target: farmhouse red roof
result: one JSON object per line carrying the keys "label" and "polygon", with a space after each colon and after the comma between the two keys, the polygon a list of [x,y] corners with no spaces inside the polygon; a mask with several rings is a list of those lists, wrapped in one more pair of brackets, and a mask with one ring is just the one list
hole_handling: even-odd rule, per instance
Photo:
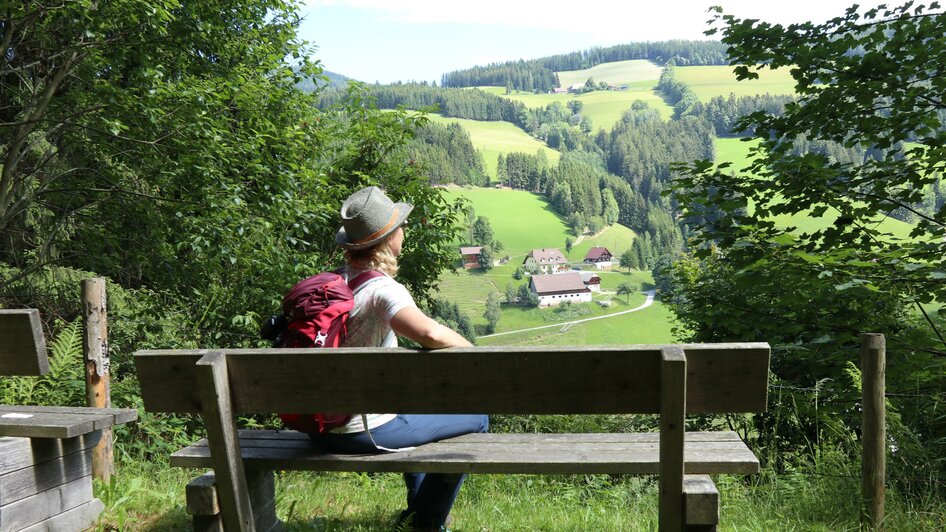
{"label": "farmhouse red roof", "polygon": [[537,293],[540,295],[551,293],[578,292],[586,292],[591,291],[583,284],[580,273],[574,272],[559,274],[540,274],[532,276],[532,280]]}
{"label": "farmhouse red roof", "polygon": [[606,254],[611,255],[610,251],[604,247],[592,247],[588,252],[585,257],[585,259],[597,259]]}
{"label": "farmhouse red roof", "polygon": [[531,250],[528,256],[532,256],[539,264],[560,264],[567,263],[567,260],[561,252],[561,251],[555,248],[541,249]]}

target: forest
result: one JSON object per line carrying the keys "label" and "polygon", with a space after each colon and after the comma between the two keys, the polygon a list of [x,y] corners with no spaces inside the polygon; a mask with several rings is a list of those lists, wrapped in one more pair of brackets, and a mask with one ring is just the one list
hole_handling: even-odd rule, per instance
{"label": "forest", "polygon": [[547,92],[561,85],[555,72],[587,69],[603,63],[627,60],[646,59],[662,65],[671,62],[681,65],[720,65],[729,64],[725,46],[715,41],[694,41],[672,40],[661,42],[640,42],[607,47],[598,47],[576,52],[534,59],[498,63],[450,72],[443,75],[440,86],[450,87],[500,86],[514,91]]}
{"label": "forest", "polygon": [[[0,307],[41,309],[47,335],[62,352],[74,354],[80,310],[79,280],[92,276],[108,279],[113,400],[116,406],[136,408],[142,404],[130,353],[143,348],[260,347],[259,324],[298,278],[336,266],[342,258],[331,240],[342,199],[361,186],[382,185],[394,199],[412,202],[423,217],[410,218],[400,277],[423,308],[473,338],[473,325],[438,289],[441,274],[453,267],[468,205],[445,200],[438,185],[501,185],[542,195],[577,235],[618,222],[636,231],[632,267],[652,272],[659,298],[672,309],[680,342],[767,341],[773,346],[769,411],[756,416],[692,419],[693,427],[727,424],[742,434],[761,458],[768,483],[804,471],[848,474],[857,468],[860,427],[858,339],[861,332],[883,332],[888,342],[889,486],[901,495],[902,530],[920,519],[927,530],[942,529],[946,479],[946,239],[946,189],[941,178],[946,167],[946,14],[917,5],[848,11],[827,22],[780,26],[715,13],[713,42],[635,43],[445,73],[440,87],[424,84],[365,85],[351,80],[344,89],[331,88],[316,61],[318,51],[298,38],[299,6],[290,0],[204,1],[200,2],[119,0],[105,3],[7,4],[0,22]],[[626,59],[650,59],[665,68],[657,86],[675,111],[668,122],[644,102],[633,103],[610,130],[592,128],[577,100],[536,109],[466,86],[489,85],[541,92],[557,85],[555,72]],[[167,454],[200,433],[200,419],[141,413],[140,422],[115,432],[122,459],[147,479],[167,463]],[[731,63],[738,78],[753,78],[753,68],[793,67],[795,94],[699,99],[673,75],[675,67]],[[424,111],[451,117],[508,121],[563,154],[556,165],[535,152],[502,155],[492,177],[461,126],[432,124]],[[81,368],[54,373],[47,381],[3,380],[0,402],[11,404],[82,404]],[[717,138],[748,137],[756,143],[745,168],[714,164]],[[507,417],[497,429],[594,429],[618,422],[608,419],[550,421]],[[540,479],[535,486],[564,490],[573,499],[606,492],[621,479],[559,481]],[[888,217],[910,223],[906,237],[890,228]],[[800,217],[821,219],[821,225],[799,228]],[[243,421],[272,427],[272,418]]]}

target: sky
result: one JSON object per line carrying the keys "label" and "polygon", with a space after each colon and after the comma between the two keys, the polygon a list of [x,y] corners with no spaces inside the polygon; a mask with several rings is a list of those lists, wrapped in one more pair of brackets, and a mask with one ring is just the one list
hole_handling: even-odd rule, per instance
{"label": "sky", "polygon": [[[754,18],[781,24],[806,21],[821,22],[842,14],[855,0],[804,0],[782,1],[754,0],[648,0],[436,0],[304,0],[299,36],[317,47],[314,57],[327,70],[366,82],[439,81],[443,73],[493,62],[535,58],[632,42],[678,39],[698,40],[711,39],[703,34],[711,17],[707,10],[710,5],[721,5],[726,13],[741,18]],[[858,3],[869,7],[881,3],[866,0]]]}

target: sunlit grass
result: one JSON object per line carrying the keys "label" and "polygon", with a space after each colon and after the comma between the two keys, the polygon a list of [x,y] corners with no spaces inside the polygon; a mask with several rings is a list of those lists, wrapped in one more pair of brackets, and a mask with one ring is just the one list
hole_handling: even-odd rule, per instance
{"label": "sunlit grass", "polygon": [[540,151],[544,153],[549,162],[553,166],[557,164],[561,154],[530,135],[512,123],[500,121],[483,121],[455,118],[451,118],[430,114],[429,116],[432,122],[443,124],[454,122],[459,123],[468,133],[475,148],[482,154],[486,171],[492,180],[496,180],[497,172],[497,158],[500,153],[505,154],[513,152],[519,152],[533,155]]}
{"label": "sunlit grass", "polygon": [[675,70],[675,75],[678,80],[686,84],[696,95],[700,100],[705,102],[716,96],[728,97],[731,92],[738,97],[752,95],[769,93],[775,95],[794,94],[795,83],[787,67],[774,70],[765,69],[758,71],[759,79],[751,80],[737,81],[732,66],[677,66]]}

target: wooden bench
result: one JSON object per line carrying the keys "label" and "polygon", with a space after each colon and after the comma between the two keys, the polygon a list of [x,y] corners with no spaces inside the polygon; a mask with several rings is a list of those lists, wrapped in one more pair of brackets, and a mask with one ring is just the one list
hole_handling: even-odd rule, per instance
{"label": "wooden bench", "polygon": [[[59,530],[82,530],[93,524],[105,506],[92,493],[92,453],[101,438],[102,429],[137,419],[137,410],[73,407],[0,405],[0,528],[3,532]],[[0,376],[39,376],[48,372],[48,358],[38,311],[34,309],[11,310],[1,309],[0,314]]]}
{"label": "wooden bench", "polygon": [[[201,413],[209,437],[171,455],[173,466],[213,468],[215,478],[192,483],[188,506],[199,506],[200,499],[220,509],[219,517],[195,515],[195,527],[234,530],[279,530],[274,510],[273,470],[352,471],[365,472],[659,474],[661,530],[714,529],[718,520],[718,495],[709,477],[688,475],[757,473],[759,460],[733,432],[685,432],[685,414],[759,412],[765,409],[770,346],[761,342],[740,344],[646,345],[586,347],[489,347],[420,351],[404,349],[365,349],[153,350],[136,352],[135,361],[145,406],[150,412]],[[524,414],[660,414],[660,432],[640,434],[472,434],[422,446],[410,452],[368,455],[341,455],[320,453],[304,435],[289,431],[238,431],[234,415],[305,411]]]}

